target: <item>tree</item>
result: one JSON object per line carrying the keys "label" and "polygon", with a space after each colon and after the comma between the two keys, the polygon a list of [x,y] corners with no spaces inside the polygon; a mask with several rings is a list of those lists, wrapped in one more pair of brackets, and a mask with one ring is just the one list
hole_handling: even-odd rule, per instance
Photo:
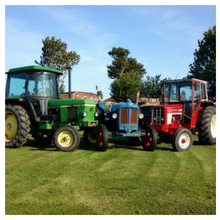
{"label": "tree", "polygon": [[108,70],[108,77],[112,79],[117,79],[123,75],[121,74],[129,73],[133,73],[142,76],[147,73],[146,72],[146,71],[143,64],[137,62],[136,58],[128,57],[129,53],[130,55],[130,51],[127,49],[119,47],[117,48],[113,47],[111,51],[108,52],[108,53],[113,59],[112,64],[107,66]]}
{"label": "tree", "polygon": [[194,53],[194,63],[189,65],[190,69],[189,73],[188,78],[196,78],[208,81],[208,86],[209,94],[212,98],[216,96],[216,25],[212,27],[214,28],[209,28],[207,32],[204,32],[204,36],[202,40],[198,40],[198,50],[196,49]]}
{"label": "tree", "polygon": [[64,84],[64,80],[67,74],[67,72],[65,72],[67,68],[68,67],[72,67],[78,64],[80,60],[80,55],[79,55],[74,51],[67,51],[67,44],[61,41],[61,39],[57,39],[56,40],[54,36],[50,37],[46,37],[43,41],[42,39],[43,44],[42,51],[42,56],[40,56],[40,60],[39,62],[35,60],[35,63],[41,66],[43,66],[57,69],[63,72],[64,72],[64,74],[60,79],[60,93],[64,92],[65,87]]}
{"label": "tree", "polygon": [[96,85],[96,89],[97,95],[98,95],[102,98],[100,99],[103,99],[103,94],[101,90],[98,90],[98,85]]}
{"label": "tree", "polygon": [[157,75],[154,77],[147,76],[147,80],[143,82],[143,96],[148,97],[156,97],[158,96],[157,92],[160,88],[161,84],[161,78],[160,80],[161,75]]}
{"label": "tree", "polygon": [[98,94],[101,98],[102,100],[103,98],[103,94],[101,90],[98,90],[97,92],[97,96]]}
{"label": "tree", "polygon": [[128,98],[132,100],[133,101],[135,101],[137,91],[140,90],[142,84],[142,80],[140,75],[136,74],[133,74],[133,72],[130,73],[122,74],[120,78],[116,79],[111,83],[110,88],[110,94],[115,101],[117,102],[126,101]]}

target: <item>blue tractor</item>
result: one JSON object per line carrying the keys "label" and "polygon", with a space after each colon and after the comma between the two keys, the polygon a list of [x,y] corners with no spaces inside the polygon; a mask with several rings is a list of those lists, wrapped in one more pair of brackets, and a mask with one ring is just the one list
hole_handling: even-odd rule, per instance
{"label": "blue tractor", "polygon": [[126,102],[113,104],[111,108],[108,112],[105,111],[103,103],[99,102],[97,105],[97,120],[99,121],[99,125],[95,128],[87,129],[84,133],[84,141],[88,144],[96,144],[101,151],[106,151],[108,146],[108,135],[114,136],[118,136],[127,137],[130,145],[136,144],[138,145],[142,145],[144,150],[154,151],[157,144],[157,134],[155,130],[152,126],[146,126],[143,131],[139,128],[139,119],[143,119],[144,115],[140,111],[139,106],[133,103],[127,98]]}

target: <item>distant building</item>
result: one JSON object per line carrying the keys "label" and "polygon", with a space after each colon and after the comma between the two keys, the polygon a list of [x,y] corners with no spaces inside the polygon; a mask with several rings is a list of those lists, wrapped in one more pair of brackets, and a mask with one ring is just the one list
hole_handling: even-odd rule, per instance
{"label": "distant building", "polygon": [[[100,96],[94,93],[85,92],[79,91],[75,91],[71,92],[71,98],[74,99],[91,99],[96,101],[97,103],[100,99]],[[60,94],[60,98],[63,99],[69,99],[69,93],[67,92]]]}
{"label": "distant building", "polygon": [[141,97],[143,98],[139,98],[139,99],[138,105],[141,106],[152,105],[156,105],[160,104],[160,99],[158,98],[153,98]]}

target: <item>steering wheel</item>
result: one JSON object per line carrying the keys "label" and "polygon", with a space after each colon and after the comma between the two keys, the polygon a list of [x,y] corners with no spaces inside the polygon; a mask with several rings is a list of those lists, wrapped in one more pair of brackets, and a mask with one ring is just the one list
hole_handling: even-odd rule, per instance
{"label": "steering wheel", "polygon": [[39,95],[43,95],[43,88],[41,88],[37,90],[37,94]]}

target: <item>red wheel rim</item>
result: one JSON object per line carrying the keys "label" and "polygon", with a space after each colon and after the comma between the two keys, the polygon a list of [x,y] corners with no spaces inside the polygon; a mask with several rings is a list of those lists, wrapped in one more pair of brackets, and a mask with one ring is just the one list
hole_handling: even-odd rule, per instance
{"label": "red wheel rim", "polygon": [[99,129],[97,133],[97,142],[99,147],[101,148],[103,145],[103,134],[102,129]]}
{"label": "red wheel rim", "polygon": [[150,147],[152,143],[153,138],[152,137],[151,132],[150,134],[149,130],[143,138],[143,143],[146,148],[150,148]]}

